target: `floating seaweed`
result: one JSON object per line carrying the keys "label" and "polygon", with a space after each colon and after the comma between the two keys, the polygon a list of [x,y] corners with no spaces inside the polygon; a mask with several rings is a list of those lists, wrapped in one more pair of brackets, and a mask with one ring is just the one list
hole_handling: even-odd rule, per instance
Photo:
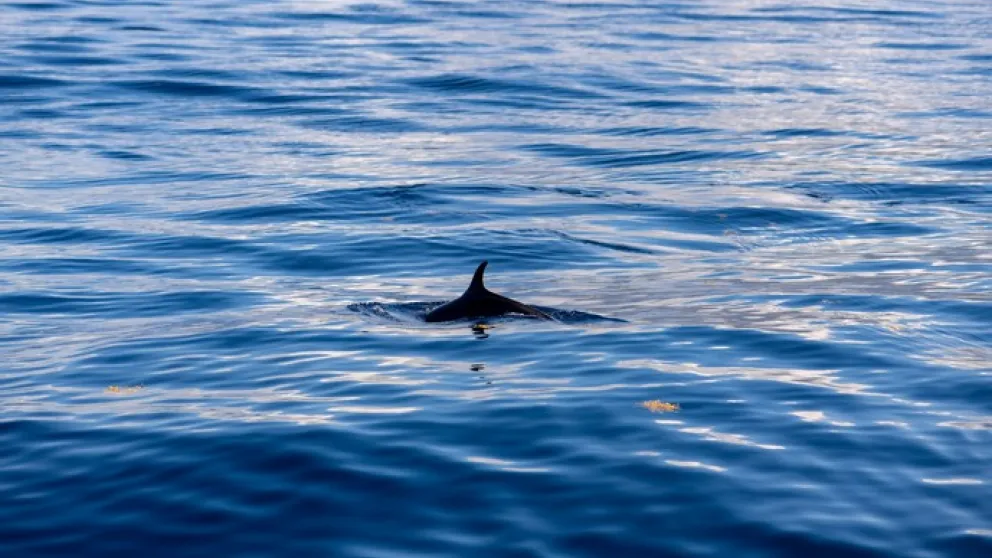
{"label": "floating seaweed", "polygon": [[642,406],[652,412],[676,412],[681,409],[678,403],[665,402],[658,400],[649,400],[641,403]]}
{"label": "floating seaweed", "polygon": [[124,386],[112,385],[106,388],[106,392],[110,393],[119,394],[130,394],[135,393],[143,389],[144,386],[140,385],[130,386]]}

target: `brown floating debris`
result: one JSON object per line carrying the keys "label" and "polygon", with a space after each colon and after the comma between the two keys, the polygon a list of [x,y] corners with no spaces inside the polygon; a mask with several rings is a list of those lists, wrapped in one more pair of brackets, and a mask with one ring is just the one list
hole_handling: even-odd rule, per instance
{"label": "brown floating debris", "polygon": [[129,394],[134,393],[143,389],[143,385],[129,386],[125,386],[111,385],[105,390],[109,393],[122,394]]}
{"label": "brown floating debris", "polygon": [[649,400],[641,403],[642,406],[652,412],[675,412],[680,410],[679,404],[675,403],[665,402],[658,400]]}

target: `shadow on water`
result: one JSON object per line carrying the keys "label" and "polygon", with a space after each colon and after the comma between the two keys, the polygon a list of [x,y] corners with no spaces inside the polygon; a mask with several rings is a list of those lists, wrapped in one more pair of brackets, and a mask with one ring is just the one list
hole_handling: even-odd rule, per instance
{"label": "shadow on water", "polygon": [[[349,304],[347,309],[368,318],[398,323],[420,324],[426,323],[425,318],[428,312],[444,303],[442,302],[380,303],[375,301]],[[552,317],[554,321],[568,325],[578,325],[602,323],[628,323],[624,320],[575,310],[566,310],[536,305],[532,306]],[[484,324],[503,323],[510,321],[530,321],[539,322],[544,320],[530,316],[514,314],[508,314],[503,316],[486,318],[482,323],[477,319],[456,320],[448,323],[455,324],[474,323],[473,332],[478,336],[488,336]]]}

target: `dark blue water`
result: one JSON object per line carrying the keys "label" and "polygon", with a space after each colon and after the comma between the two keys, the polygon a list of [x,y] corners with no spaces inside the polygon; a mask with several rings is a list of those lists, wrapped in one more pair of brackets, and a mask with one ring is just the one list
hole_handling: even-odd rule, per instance
{"label": "dark blue water", "polygon": [[[123,1],[49,0],[0,4],[0,556],[329,556],[383,558],[430,556],[992,557],[992,5],[986,1],[773,2],[521,1]],[[513,317],[432,325],[421,321],[426,308],[460,294],[483,258],[491,289],[556,312],[555,322]]]}

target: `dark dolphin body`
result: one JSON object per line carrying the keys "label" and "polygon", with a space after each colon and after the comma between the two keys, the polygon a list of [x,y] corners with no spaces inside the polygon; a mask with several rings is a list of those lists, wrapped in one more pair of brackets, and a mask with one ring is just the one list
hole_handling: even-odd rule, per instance
{"label": "dark dolphin body", "polygon": [[468,288],[459,298],[442,305],[427,313],[426,322],[440,322],[451,321],[465,318],[488,317],[498,316],[510,313],[522,314],[550,320],[550,316],[537,309],[490,291],[484,286],[483,277],[488,261],[483,261],[478,267]]}

